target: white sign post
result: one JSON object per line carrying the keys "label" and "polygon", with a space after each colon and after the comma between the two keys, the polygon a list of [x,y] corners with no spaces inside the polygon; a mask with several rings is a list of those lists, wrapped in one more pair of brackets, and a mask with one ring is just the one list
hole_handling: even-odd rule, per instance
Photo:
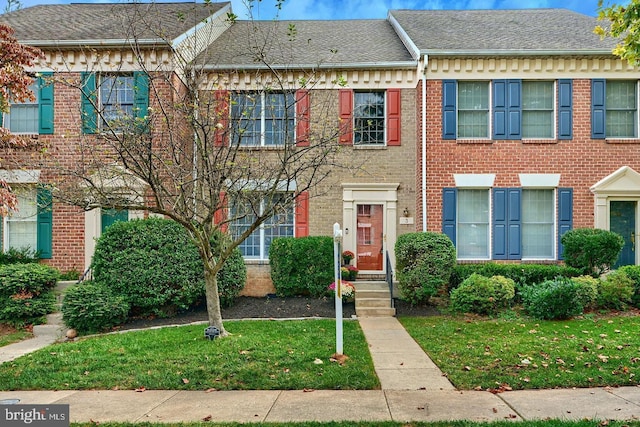
{"label": "white sign post", "polygon": [[336,352],[339,356],[343,354],[343,326],[342,301],[341,278],[341,254],[342,232],[338,223],[335,223],[333,228],[334,242],[334,268],[335,290],[336,327]]}

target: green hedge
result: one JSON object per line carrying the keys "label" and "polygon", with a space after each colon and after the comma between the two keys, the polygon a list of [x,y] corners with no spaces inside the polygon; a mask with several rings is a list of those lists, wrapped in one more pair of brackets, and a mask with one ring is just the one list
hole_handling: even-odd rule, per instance
{"label": "green hedge", "polygon": [[455,312],[495,315],[501,310],[507,308],[514,297],[515,293],[514,281],[501,276],[494,276],[490,278],[474,273],[469,277],[457,288],[452,291],[450,297],[450,309]]}
{"label": "green hedge", "polygon": [[521,291],[525,310],[533,317],[546,320],[567,319],[582,313],[583,309],[580,292],[580,284],[567,278],[557,278],[559,279],[546,281],[542,283],[523,287]]}
{"label": "green hedge", "polygon": [[75,329],[80,334],[104,332],[126,321],[129,310],[129,305],[123,296],[115,296],[109,288],[92,282],[84,282],[66,289],[62,307],[63,319],[67,327]]}
{"label": "green hedge", "polygon": [[334,280],[334,245],[332,237],[322,236],[310,236],[298,238],[277,238],[271,243],[269,254],[272,281],[278,295],[284,296],[307,295],[317,297],[327,295],[329,286]]}
{"label": "green hedge", "polygon": [[398,285],[404,299],[413,304],[426,302],[433,296],[446,289],[456,262],[456,251],[452,242],[445,234],[432,232],[420,232],[400,235],[395,243],[396,266]]}
{"label": "green hedge", "polygon": [[634,282],[623,270],[617,270],[608,274],[599,282],[598,297],[598,307],[608,309],[626,309],[628,304],[631,303],[634,293]]}
{"label": "green hedge", "polygon": [[43,264],[27,263],[25,264],[13,264],[0,266],[0,321],[16,326],[38,323],[43,323],[45,315],[55,311],[55,298],[53,290],[60,274],[56,269]]}
{"label": "green hedge", "polygon": [[[107,287],[117,296],[124,296],[131,309],[131,315],[145,316],[147,315],[170,316],[181,310],[185,310],[199,302],[204,300],[204,270],[201,258],[195,245],[188,236],[186,230],[176,222],[167,219],[149,218],[150,219],[116,222],[107,229],[98,240],[92,264],[94,280],[98,283]],[[246,279],[246,270],[240,253],[237,249],[217,276],[221,303],[231,303],[244,286]]]}
{"label": "green hedge", "polygon": [[629,265],[625,266],[621,266],[618,270],[623,272],[633,281],[634,291],[633,295],[631,299],[631,305],[637,308],[640,308],[640,265]]}
{"label": "green hedge", "polygon": [[598,276],[609,269],[616,262],[624,244],[623,238],[618,234],[607,230],[587,228],[581,228],[568,231],[562,236],[561,241],[564,247],[563,257],[567,265],[581,270],[583,274]]}

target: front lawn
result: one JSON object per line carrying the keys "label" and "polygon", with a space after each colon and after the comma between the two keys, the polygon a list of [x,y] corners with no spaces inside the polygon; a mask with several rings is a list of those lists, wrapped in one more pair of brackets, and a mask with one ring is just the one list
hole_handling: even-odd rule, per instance
{"label": "front lawn", "polygon": [[378,389],[379,385],[365,339],[357,321],[344,321],[344,352],[349,358],[343,365],[329,360],[335,351],[335,320],[301,320],[297,321],[228,321],[224,326],[233,336],[208,342],[203,337],[204,325],[194,325],[99,336],[53,345],[0,366],[0,390],[116,389],[245,390],[298,389]]}
{"label": "front lawn", "polygon": [[566,321],[543,321],[526,319],[506,320],[484,320],[444,317],[405,317],[398,319],[458,389],[526,389],[637,385],[640,379],[640,317],[634,315],[600,317],[592,316]]}

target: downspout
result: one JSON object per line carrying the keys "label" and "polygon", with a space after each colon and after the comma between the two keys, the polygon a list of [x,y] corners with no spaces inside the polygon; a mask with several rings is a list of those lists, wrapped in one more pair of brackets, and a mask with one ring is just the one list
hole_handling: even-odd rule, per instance
{"label": "downspout", "polygon": [[422,123],[421,140],[421,187],[422,209],[422,231],[427,232],[427,194],[426,187],[427,181],[426,177],[427,169],[426,163],[427,159],[426,153],[427,139],[427,114],[426,110],[427,102],[426,103],[427,90],[426,85],[427,81],[426,77],[428,64],[428,56],[426,53],[423,58],[422,89],[422,94],[421,98],[422,106],[421,119]]}

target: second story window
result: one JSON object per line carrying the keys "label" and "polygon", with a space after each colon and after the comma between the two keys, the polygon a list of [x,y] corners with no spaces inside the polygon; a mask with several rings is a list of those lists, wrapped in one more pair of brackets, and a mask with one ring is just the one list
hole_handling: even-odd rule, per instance
{"label": "second story window", "polygon": [[354,145],[384,145],[385,141],[385,99],[384,92],[356,92],[354,95]]}
{"label": "second story window", "polygon": [[636,81],[620,80],[611,80],[607,81],[606,94],[606,137],[613,137],[632,138],[637,137],[637,113],[636,100],[637,102],[636,89],[637,85]]}
{"label": "second story window", "polygon": [[39,127],[39,110],[38,106],[39,100],[39,90],[37,83],[33,83],[29,88],[32,92],[34,97],[32,100],[26,100],[23,102],[12,102],[9,113],[5,115],[6,125],[12,133],[23,134],[37,134]]}
{"label": "second story window", "polygon": [[237,93],[232,95],[231,112],[234,140],[241,146],[281,146],[294,141],[295,105],[294,94],[278,93],[252,92],[250,93]]}
{"label": "second story window", "polygon": [[489,138],[489,82],[459,82],[458,87],[458,121],[458,128],[457,130],[459,138]]}
{"label": "second story window", "polygon": [[554,84],[550,81],[522,81],[522,138],[537,138],[546,139],[554,137]]}
{"label": "second story window", "polygon": [[118,123],[119,120],[133,117],[134,99],[134,80],[132,75],[125,75],[105,74],[100,76],[99,93],[99,100],[102,113],[102,124],[106,126],[115,125],[115,127],[121,127]]}

